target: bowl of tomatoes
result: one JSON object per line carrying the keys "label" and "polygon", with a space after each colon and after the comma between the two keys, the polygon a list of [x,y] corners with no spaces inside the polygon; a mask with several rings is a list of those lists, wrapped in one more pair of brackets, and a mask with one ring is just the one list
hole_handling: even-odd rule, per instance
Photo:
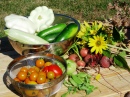
{"label": "bowl of tomatoes", "polygon": [[65,60],[59,56],[46,52],[41,52],[43,53],[38,53],[30,55],[25,56],[21,56],[15,59],[9,64],[7,68],[7,72],[9,77],[9,79],[14,88],[18,93],[24,97],[49,97],[55,94],[59,91],[62,86],[64,80],[66,76],[66,70],[67,66]]}

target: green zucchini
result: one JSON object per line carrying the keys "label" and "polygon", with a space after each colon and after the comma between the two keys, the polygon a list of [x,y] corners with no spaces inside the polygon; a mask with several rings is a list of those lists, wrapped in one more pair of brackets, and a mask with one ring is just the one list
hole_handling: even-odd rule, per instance
{"label": "green zucchini", "polygon": [[69,23],[71,24],[68,24],[66,28],[55,38],[54,42],[57,42],[65,40],[75,36],[77,34],[78,30],[78,25],[74,23]]}
{"label": "green zucchini", "polygon": [[61,24],[57,24],[48,28],[44,30],[43,30],[36,35],[44,39],[45,36],[51,34],[56,34],[62,32],[63,30],[67,25],[64,23],[59,23]]}
{"label": "green zucchini", "polygon": [[52,43],[57,36],[57,34],[48,34],[50,35],[46,35],[46,36],[42,38],[45,40],[49,42],[50,43]]}
{"label": "green zucchini", "polygon": [[4,30],[6,35],[11,39],[15,41],[16,41],[26,44],[47,44],[50,43],[45,40],[33,34],[27,33],[20,30],[14,29],[7,29],[5,30]]}

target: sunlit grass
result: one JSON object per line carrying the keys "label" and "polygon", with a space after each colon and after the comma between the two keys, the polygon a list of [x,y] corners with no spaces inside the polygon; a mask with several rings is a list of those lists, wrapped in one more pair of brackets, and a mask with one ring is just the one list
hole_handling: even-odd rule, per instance
{"label": "sunlit grass", "polygon": [[[5,36],[4,31],[4,25],[5,25],[4,21],[4,17],[10,14],[16,14],[25,16],[29,15],[30,11],[39,6],[43,6],[43,5],[53,9],[55,13],[60,13],[69,15],[81,21],[85,20],[88,21],[100,20],[104,20],[104,18],[108,18],[116,12],[112,11],[108,11],[107,8],[108,3],[115,1],[113,0],[0,0],[0,13],[1,11],[0,18],[1,22],[0,23],[0,37],[1,37]],[[121,0],[119,1],[124,1],[130,3],[130,1],[128,0]]]}

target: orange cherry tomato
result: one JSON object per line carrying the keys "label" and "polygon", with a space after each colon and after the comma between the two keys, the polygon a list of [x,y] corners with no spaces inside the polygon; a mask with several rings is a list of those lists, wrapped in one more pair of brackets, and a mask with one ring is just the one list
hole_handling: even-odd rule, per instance
{"label": "orange cherry tomato", "polygon": [[52,65],[52,62],[47,61],[46,63],[45,61],[44,67]]}
{"label": "orange cherry tomato", "polygon": [[23,67],[19,70],[27,73],[28,72],[28,68],[27,67]]}
{"label": "orange cherry tomato", "polygon": [[33,66],[33,67],[37,73],[38,72],[41,71],[39,70],[41,69],[36,66]]}
{"label": "orange cherry tomato", "polygon": [[[33,90],[29,89],[25,89],[24,91],[26,95],[26,96],[33,97],[38,95],[39,90],[37,90],[31,89]],[[34,81],[31,81],[27,84],[34,85],[38,84]]]}
{"label": "orange cherry tomato", "polygon": [[19,80],[24,81],[27,77],[27,73],[22,71],[20,71],[19,73],[18,71],[17,77]]}
{"label": "orange cherry tomato", "polygon": [[49,71],[48,73],[47,71],[47,78],[50,79],[54,79],[55,77],[55,73],[53,71]]}
{"label": "orange cherry tomato", "polygon": [[16,77],[15,76],[14,80],[20,82],[20,80]]}
{"label": "orange cherry tomato", "polygon": [[42,71],[41,72],[40,70],[39,75],[42,75],[46,77],[46,73]]}
{"label": "orange cherry tomato", "polygon": [[35,68],[31,67],[30,69],[29,67],[28,73],[30,74],[34,72],[36,72]]}
{"label": "orange cherry tomato", "polygon": [[27,77],[24,82],[26,83],[24,84],[28,84],[30,81],[31,80]]}
{"label": "orange cherry tomato", "polygon": [[42,58],[36,60],[36,66],[40,68],[42,68],[43,67],[45,62],[44,59],[40,59]]}
{"label": "orange cherry tomato", "polygon": [[37,78],[37,83],[40,84],[47,82],[46,81],[46,76],[42,75],[39,75]]}
{"label": "orange cherry tomato", "polygon": [[36,72],[34,72],[30,74],[29,79],[32,81],[36,81],[38,76],[38,73]]}
{"label": "orange cherry tomato", "polygon": [[29,81],[28,85],[29,84],[32,85],[36,85],[38,83],[34,81]]}
{"label": "orange cherry tomato", "polygon": [[46,83],[50,81],[47,77],[45,83],[46,81]]}

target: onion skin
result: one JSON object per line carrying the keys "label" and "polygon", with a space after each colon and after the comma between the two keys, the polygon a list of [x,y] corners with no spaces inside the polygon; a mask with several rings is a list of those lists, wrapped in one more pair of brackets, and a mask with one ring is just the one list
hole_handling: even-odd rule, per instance
{"label": "onion skin", "polygon": [[80,67],[85,67],[86,63],[82,60],[78,60],[80,61],[77,61],[77,66]]}
{"label": "onion skin", "polygon": [[104,56],[103,56],[100,61],[100,65],[104,68],[109,68],[110,66],[110,59],[108,57]]}
{"label": "onion skin", "polygon": [[80,55],[83,57],[87,56],[89,50],[86,48],[82,48],[80,51]]}

